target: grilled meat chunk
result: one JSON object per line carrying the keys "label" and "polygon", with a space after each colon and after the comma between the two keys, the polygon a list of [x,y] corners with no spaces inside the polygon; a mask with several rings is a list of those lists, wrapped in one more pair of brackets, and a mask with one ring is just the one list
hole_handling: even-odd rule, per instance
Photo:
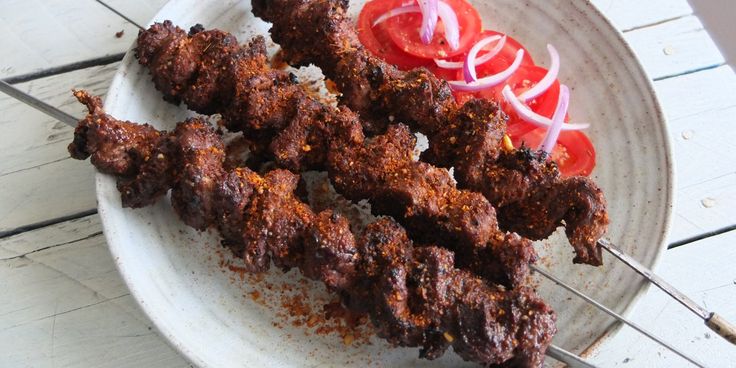
{"label": "grilled meat chunk", "polygon": [[[359,42],[353,23],[346,14],[347,0],[258,0],[252,2],[254,14],[272,23],[271,37],[282,46],[286,62],[296,66],[313,64],[320,67],[326,76],[334,81],[342,94],[340,102],[354,110],[371,123],[365,124],[369,132],[375,133],[385,129],[388,115],[429,137],[430,148],[422,159],[439,166],[454,167],[460,187],[484,193],[491,191],[506,193],[504,197],[488,197],[501,216],[510,217],[518,213],[533,214],[540,207],[537,203],[540,197],[552,198],[561,193],[570,193],[565,201],[544,200],[562,207],[515,219],[516,228],[502,227],[506,230],[533,228],[538,231],[523,233],[536,239],[547,238],[558,226],[565,226],[568,238],[576,251],[575,261],[599,266],[602,262],[596,241],[605,233],[608,223],[605,201],[600,189],[588,177],[561,178],[557,170],[544,170],[545,177],[532,176],[522,179],[544,189],[521,190],[513,180],[503,181],[493,180],[509,172],[494,162],[499,158],[505,118],[494,103],[484,100],[471,101],[462,107],[457,106],[448,85],[424,68],[403,72],[370,54]],[[530,174],[522,170],[512,170],[514,176]],[[497,188],[488,190],[491,180]],[[535,224],[540,218],[546,226]]]}
{"label": "grilled meat chunk", "polygon": [[[170,75],[159,73],[155,60],[164,59],[177,64],[179,57],[189,57],[191,52],[181,53],[168,57],[160,53],[175,53],[164,40],[174,40],[179,45],[199,44],[198,37],[213,41],[201,53],[225,59],[211,65],[229,65],[226,72],[235,83],[224,84],[218,94],[231,87],[229,104],[224,105],[217,99],[219,106],[209,106],[200,112],[215,110],[222,114],[229,129],[243,132],[249,139],[258,139],[277,166],[295,171],[310,169],[327,169],[338,192],[353,200],[369,199],[376,214],[391,215],[410,230],[413,236],[427,242],[439,240],[455,251],[457,263],[463,267],[472,265],[478,274],[509,286],[521,285],[528,272],[528,264],[537,258],[530,241],[499,230],[494,209],[482,195],[457,189],[447,170],[412,160],[415,140],[405,128],[394,127],[383,135],[375,138],[373,143],[366,143],[362,122],[352,111],[323,104],[311,97],[298,85],[293,83],[288,73],[268,68],[262,38],[257,38],[237,52],[232,51],[232,43],[221,44],[212,40],[227,40],[219,30],[201,31],[189,34],[165,21],[142,32],[139,38],[139,61],[150,68],[156,87],[171,99],[180,98],[188,104],[186,90],[201,88],[194,83],[172,83]],[[203,73],[211,64],[200,64],[196,73]],[[439,236],[439,239],[428,239],[429,234]]]}
{"label": "grilled meat chunk", "polygon": [[[305,276],[324,282],[328,288],[341,296],[345,305],[354,311],[368,314],[381,336],[396,345],[420,347],[422,356],[431,359],[440,357],[449,346],[461,357],[484,365],[507,364],[528,367],[542,367],[544,353],[555,332],[555,314],[530,288],[521,287],[511,290],[488,282],[468,272],[455,268],[452,251],[431,245],[416,248],[402,227],[386,217],[368,225],[365,231],[357,237],[351,232],[347,220],[329,210],[316,214],[294,195],[299,176],[284,170],[274,170],[262,176],[247,169],[225,170],[222,138],[213,128],[201,120],[194,119],[179,123],[171,133],[156,132],[149,126],[119,121],[107,116],[97,124],[89,124],[95,114],[103,114],[98,101],[83,92],[77,92],[78,100],[92,103],[89,116],[79,124],[88,136],[95,137],[113,127],[129,133],[132,141],[120,137],[120,144],[132,150],[155,152],[161,148],[137,137],[154,132],[169,139],[159,139],[159,145],[168,145],[172,168],[160,172],[164,177],[156,179],[176,193],[173,209],[184,222],[198,228],[218,227],[230,242],[240,233],[241,245],[235,248],[253,273],[267,270],[271,261],[282,269],[299,268]],[[93,152],[101,157],[119,157],[118,147],[106,140],[75,139],[69,148],[70,153]],[[112,174],[130,180],[147,180],[148,176],[139,175],[149,166],[142,161],[131,160],[124,172]],[[102,168],[109,168],[108,161],[95,161]]]}

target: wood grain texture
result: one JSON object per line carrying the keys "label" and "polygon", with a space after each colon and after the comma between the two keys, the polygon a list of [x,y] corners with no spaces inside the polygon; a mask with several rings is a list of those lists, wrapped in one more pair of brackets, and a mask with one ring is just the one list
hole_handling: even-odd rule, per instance
{"label": "wood grain texture", "polygon": [[138,308],[120,277],[104,242],[98,217],[90,216],[0,240],[0,290],[15,290],[13,298],[2,298],[0,305],[0,356],[4,367],[185,367],[187,363],[157,335],[150,323]]}
{"label": "wood grain texture", "polygon": [[[19,227],[96,208],[93,179],[94,170],[89,163],[70,159],[66,147],[72,141],[73,129],[5,95],[0,93],[0,108],[4,112],[0,116],[0,126],[4,133],[0,137],[0,187],[0,232],[9,231]],[[22,90],[75,116],[82,117],[86,112],[81,104],[77,103],[71,93],[71,88],[85,88],[98,95],[104,95],[118,63],[90,68],[40,79],[17,85]]]}
{"label": "wood grain texture", "polygon": [[641,27],[650,26],[668,20],[681,17],[692,14],[693,10],[686,0],[649,0],[645,1],[637,0],[590,0],[598,9],[606,15],[619,30],[625,31]]}
{"label": "wood grain texture", "polygon": [[[666,251],[657,270],[659,274],[680,290],[711,311],[715,311],[731,322],[736,321],[736,310],[733,306],[736,293],[736,270],[733,266],[733,260],[736,256],[736,230],[724,234]],[[699,360],[709,367],[732,367],[736,359],[736,349],[728,342],[718,336],[705,325],[703,321],[658,289],[652,288],[640,301],[630,317],[643,327]],[[631,329],[624,327],[611,341],[603,345],[593,361],[603,367],[691,367],[686,361]]]}
{"label": "wood grain texture", "polygon": [[676,215],[670,235],[670,241],[678,241],[733,225],[736,219],[736,130],[736,76],[730,66],[722,66],[718,68],[656,82],[655,87],[668,118],[669,129],[673,139],[677,180]]}
{"label": "wood grain texture", "polygon": [[724,58],[696,16],[688,16],[654,26],[639,29],[625,33],[624,37],[631,45],[650,77],[656,80],[688,73],[717,66],[724,63]]}
{"label": "wood grain texture", "polygon": [[[93,0],[77,0],[73,1],[61,0],[3,0],[0,4],[0,46],[4,57],[0,65],[0,79],[35,72],[46,69],[123,52],[129,48],[137,34],[137,28],[108,10]],[[118,31],[124,31],[123,37],[115,37]]]}

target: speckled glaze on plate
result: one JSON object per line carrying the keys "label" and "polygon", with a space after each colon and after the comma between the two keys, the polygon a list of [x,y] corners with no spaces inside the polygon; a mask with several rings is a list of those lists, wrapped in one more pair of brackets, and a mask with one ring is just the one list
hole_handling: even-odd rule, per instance
{"label": "speckled glaze on plate", "polygon": [[[305,333],[305,328],[279,323],[279,308],[247,296],[257,285],[233,281],[233,273],[223,269],[222,262],[230,256],[220,251],[215,233],[197,233],[180,222],[165,199],[154,206],[138,210],[122,209],[113,178],[103,175],[96,176],[99,207],[107,241],[121,273],[136,300],[168,341],[194,364],[201,367],[406,366],[456,366],[464,364],[450,352],[434,363],[417,359],[417,349],[391,348],[375,337],[370,344],[345,345],[339,336]],[[589,134],[598,151],[598,164],[592,176],[602,186],[608,199],[611,222],[608,237],[645,265],[652,267],[665,247],[672,209],[673,177],[670,148],[664,118],[648,77],[621,36],[593,6],[585,1],[556,1],[478,0],[472,1],[483,17],[485,26],[511,35],[526,45],[540,65],[548,63],[544,44],[553,43],[562,56],[561,80],[572,89],[571,116],[577,121],[591,122]],[[572,253],[565,239],[558,234],[538,245],[543,267],[617,311],[626,313],[648,286],[638,276],[607,254],[604,267],[596,268],[571,264]],[[104,106],[115,117],[150,123],[165,130],[192,114],[183,107],[165,103],[133,56],[128,52],[112,84]],[[269,25],[251,15],[249,1],[173,0],[163,7],[155,18],[156,22],[168,19],[185,28],[198,23],[232,32],[243,42],[257,34],[266,35]],[[540,294],[557,310],[559,331],[554,343],[580,354],[617,329],[612,320],[558,287],[538,279]],[[271,283],[296,282],[300,277],[294,272],[283,277],[277,270],[266,277]],[[309,284],[311,298],[328,298],[322,288],[317,283]],[[364,1],[351,1],[350,13],[356,16]]]}

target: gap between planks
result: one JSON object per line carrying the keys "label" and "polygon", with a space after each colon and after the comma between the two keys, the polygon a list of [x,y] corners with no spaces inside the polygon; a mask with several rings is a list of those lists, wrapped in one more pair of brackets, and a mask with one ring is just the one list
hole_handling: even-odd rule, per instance
{"label": "gap between planks", "polygon": [[83,69],[96,66],[100,66],[115,63],[121,61],[127,53],[119,53],[117,54],[81,61],[26,74],[15,76],[4,79],[2,80],[9,84],[15,84],[27,82],[42,78],[58,75]]}
{"label": "gap between planks", "polygon": [[[732,317],[734,312],[728,309],[728,295],[732,295],[736,283],[734,271],[728,267],[730,258],[708,258],[708,254],[713,254],[723,251],[725,255],[734,252],[728,245],[736,238],[736,232],[722,233],[718,238],[705,241],[699,249],[684,249],[668,250],[659,270],[685,292]],[[708,331],[702,323],[665,295],[651,287],[647,294],[637,306],[631,317],[662,336],[668,336],[671,342],[707,361],[711,366],[733,355],[731,350],[719,350],[729,345]],[[28,233],[17,238],[0,241],[6,247],[10,242],[14,251],[26,252],[34,259],[57,259],[55,267],[65,265],[57,260],[77,258],[70,255],[86,251],[87,243],[95,243],[104,248],[104,239],[93,231],[99,227],[99,216],[90,216],[86,219]],[[73,320],[82,320],[110,315],[119,306],[113,305],[106,308],[104,313],[93,311],[95,307],[105,305],[110,301],[119,299],[129,301],[128,294],[115,293],[121,286],[113,286],[102,298],[87,296],[84,300],[57,308],[35,309],[29,312],[20,310],[14,311],[16,321],[7,326],[3,334],[11,337],[20,331],[42,328],[51,317],[74,315]],[[665,362],[678,367],[681,360],[625,328],[614,339],[604,344],[592,358],[593,362],[608,366],[627,359],[636,361],[635,365],[645,362]],[[126,331],[125,335],[116,334],[116,341],[120,342],[119,337],[142,337],[149,334],[139,327],[134,331]],[[161,353],[179,364],[175,353],[161,345]],[[141,318],[140,312],[126,309],[132,315],[116,313],[121,318]],[[65,323],[60,331],[74,332],[77,324]],[[694,278],[687,273],[705,269],[713,271]],[[48,241],[58,237],[65,241],[57,247],[49,246]],[[161,343],[161,339],[151,335],[147,341]],[[150,324],[143,316],[143,320],[130,322]],[[69,275],[73,276],[84,268],[80,268]],[[47,254],[52,250],[59,256]],[[98,286],[91,285],[95,290]]]}
{"label": "gap between planks", "polygon": [[[36,228],[50,224],[59,222],[71,218],[75,218],[89,213],[93,213],[95,209],[88,209],[86,211],[68,216],[55,217],[51,219],[33,223],[27,226],[23,226],[0,233],[0,236],[8,236],[11,234],[16,234],[27,230],[30,228]],[[660,21],[656,24],[660,24],[672,22],[686,18],[692,18],[686,14],[678,17],[671,18],[665,21]],[[66,66],[69,72],[85,68],[82,66]],[[693,71],[687,71],[679,75],[683,75],[693,73]],[[674,243],[678,246],[684,244],[682,241]],[[102,62],[101,59],[94,59],[98,62]],[[709,66],[705,69],[710,69],[714,67]],[[37,79],[29,76],[30,80]],[[671,78],[675,75],[666,77]],[[119,55],[122,57],[123,53]],[[697,236],[693,238],[698,238]],[[706,38],[707,34],[705,34]],[[703,235],[709,234],[707,233]]]}

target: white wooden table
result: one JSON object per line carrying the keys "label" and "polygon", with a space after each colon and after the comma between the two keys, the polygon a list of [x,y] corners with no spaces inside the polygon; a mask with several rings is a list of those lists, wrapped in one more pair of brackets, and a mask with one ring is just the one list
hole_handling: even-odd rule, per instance
{"label": "white wooden table", "polygon": [[[96,211],[92,165],[70,159],[65,149],[72,136],[72,129],[0,93],[0,327],[0,367],[185,367],[189,364],[162,339],[136,305],[113,265]],[[736,77],[685,0],[596,0],[592,1],[622,30],[651,76],[666,113],[673,141],[677,174],[676,211],[669,249],[656,271],[700,303],[734,321],[736,317],[736,215]],[[93,0],[3,0],[0,4],[0,77],[29,93],[76,116],[83,116],[82,107],[71,99],[70,88],[86,88],[97,94],[104,94],[123,54],[138,34],[135,26]],[[736,367],[736,349],[712,333],[697,318],[657,290],[650,289],[630,318],[712,367]],[[626,327],[614,338],[603,345],[591,361],[604,367],[688,367],[683,360]],[[109,5],[139,24],[145,24],[166,0],[106,0]]]}

